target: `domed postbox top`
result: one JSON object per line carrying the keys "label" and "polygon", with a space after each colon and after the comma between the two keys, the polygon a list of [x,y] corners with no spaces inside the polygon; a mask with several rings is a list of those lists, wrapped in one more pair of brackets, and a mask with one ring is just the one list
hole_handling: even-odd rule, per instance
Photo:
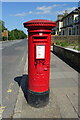
{"label": "domed postbox top", "polygon": [[32,27],[35,26],[33,27],[38,26],[42,26],[51,27],[52,28],[56,26],[56,22],[54,22],[50,20],[38,19],[34,19],[36,20],[31,20],[22,24],[24,24],[24,27],[29,28],[30,27]]}

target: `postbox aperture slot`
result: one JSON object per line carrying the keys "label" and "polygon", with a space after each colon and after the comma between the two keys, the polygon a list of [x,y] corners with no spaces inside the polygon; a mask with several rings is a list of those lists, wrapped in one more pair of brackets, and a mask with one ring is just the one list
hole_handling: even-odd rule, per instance
{"label": "postbox aperture slot", "polygon": [[38,42],[39,41],[44,42],[42,41],[47,41],[47,36],[34,36],[33,39],[34,42]]}
{"label": "postbox aperture slot", "polygon": [[34,39],[40,39],[38,40],[43,39],[47,39],[47,36],[43,37],[34,37]]}
{"label": "postbox aperture slot", "polygon": [[45,59],[45,45],[36,45],[36,59]]}

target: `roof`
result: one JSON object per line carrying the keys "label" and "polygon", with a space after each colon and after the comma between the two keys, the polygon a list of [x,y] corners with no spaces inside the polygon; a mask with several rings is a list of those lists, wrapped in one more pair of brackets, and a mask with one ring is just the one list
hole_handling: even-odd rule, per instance
{"label": "roof", "polygon": [[72,11],[72,12],[65,16],[60,20],[63,20],[64,19],[72,14],[78,14],[79,10],[77,7],[76,9]]}
{"label": "roof", "polygon": [[60,20],[56,20],[56,22],[60,22],[59,21],[61,22],[61,18]]}

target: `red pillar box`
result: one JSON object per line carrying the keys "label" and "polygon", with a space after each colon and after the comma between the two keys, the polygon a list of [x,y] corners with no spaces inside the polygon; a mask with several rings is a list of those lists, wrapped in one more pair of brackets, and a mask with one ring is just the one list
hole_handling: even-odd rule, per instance
{"label": "red pillar box", "polygon": [[56,26],[56,23],[52,21],[46,20],[44,20],[40,19],[42,20],[32,20],[24,23],[24,27],[27,28],[28,28],[28,103],[33,106],[36,107],[41,107],[47,104],[49,100],[49,87],[50,71],[50,49],[51,33],[51,29]]}

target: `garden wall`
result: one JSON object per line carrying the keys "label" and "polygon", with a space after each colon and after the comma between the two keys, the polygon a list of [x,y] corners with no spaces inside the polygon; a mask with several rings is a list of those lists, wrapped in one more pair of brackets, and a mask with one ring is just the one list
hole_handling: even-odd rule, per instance
{"label": "garden wall", "polygon": [[80,36],[79,35],[75,35],[67,36],[63,35],[65,36],[52,36],[51,39],[53,43],[57,41],[64,41],[70,43],[75,43],[79,42]]}
{"label": "garden wall", "polygon": [[64,58],[67,62],[71,63],[76,66],[76,67],[80,69],[80,51],[75,50],[68,48],[66,48],[56,45],[53,44],[53,53],[54,53],[62,58]]}

